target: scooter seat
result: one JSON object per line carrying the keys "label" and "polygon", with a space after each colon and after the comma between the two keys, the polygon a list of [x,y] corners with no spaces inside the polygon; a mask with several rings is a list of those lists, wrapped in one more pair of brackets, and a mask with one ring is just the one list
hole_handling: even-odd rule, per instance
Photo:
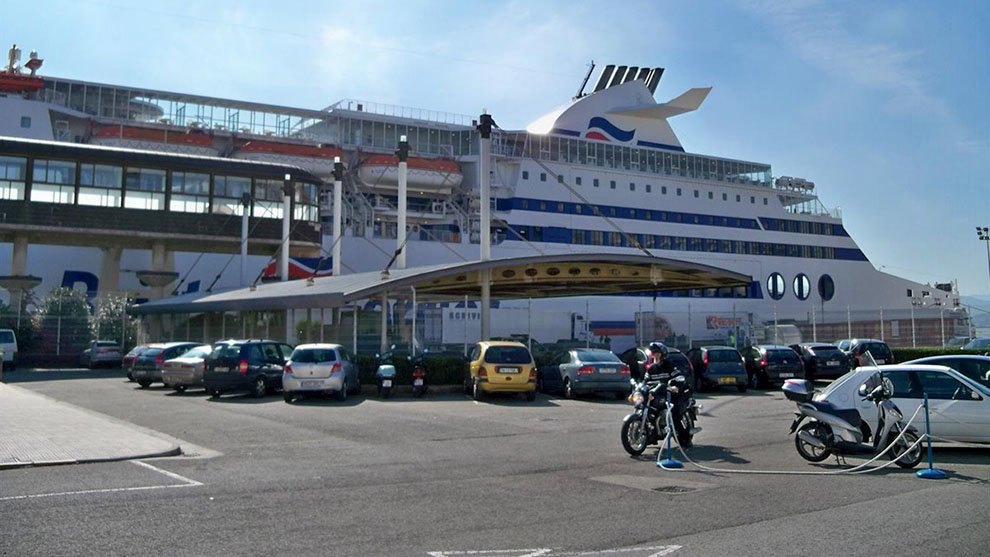
{"label": "scooter seat", "polygon": [[824,402],[812,401],[809,403],[821,412],[831,414],[840,418],[846,421],[855,428],[859,428],[861,424],[862,420],[861,416],[858,410],[854,409],[843,409],[837,408],[829,402]]}

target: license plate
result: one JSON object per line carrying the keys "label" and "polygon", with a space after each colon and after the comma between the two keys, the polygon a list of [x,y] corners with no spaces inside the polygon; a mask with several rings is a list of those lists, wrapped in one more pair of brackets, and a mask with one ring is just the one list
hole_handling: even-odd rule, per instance
{"label": "license plate", "polygon": [[422,386],[423,384],[423,379],[414,379],[413,385],[416,386]]}
{"label": "license plate", "polygon": [[838,366],[839,364],[839,362],[835,360],[831,360],[833,361],[828,361],[827,364],[829,366]]}
{"label": "license plate", "polygon": [[302,381],[302,386],[305,387],[319,387],[323,384],[322,383],[321,381],[311,380],[306,380]]}
{"label": "license plate", "polygon": [[723,377],[719,378],[719,383],[722,384],[735,384],[736,382],[736,378],[732,377]]}
{"label": "license plate", "polygon": [[883,364],[885,363],[885,359],[877,359],[874,361],[878,364]]}
{"label": "license plate", "polygon": [[384,379],[382,382],[382,386],[385,387],[391,387],[392,385],[392,380],[388,379]]}
{"label": "license plate", "polygon": [[779,376],[781,378],[790,378],[794,377],[794,374],[792,373],[780,373]]}
{"label": "license plate", "polygon": [[517,374],[520,372],[519,368],[513,367],[497,367],[497,373],[510,374]]}
{"label": "license plate", "polygon": [[230,368],[223,366],[216,366],[213,370],[213,371],[218,372],[228,372]]}
{"label": "license plate", "polygon": [[598,371],[599,373],[606,374],[614,373],[617,371],[616,368],[607,367],[605,368],[599,368]]}

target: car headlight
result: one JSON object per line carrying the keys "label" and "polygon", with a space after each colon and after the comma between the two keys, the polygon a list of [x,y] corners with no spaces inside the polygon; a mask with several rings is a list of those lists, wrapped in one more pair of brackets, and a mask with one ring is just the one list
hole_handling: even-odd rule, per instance
{"label": "car headlight", "polygon": [[640,392],[638,391],[632,394],[631,401],[634,405],[639,405],[643,403],[644,401],[644,395]]}

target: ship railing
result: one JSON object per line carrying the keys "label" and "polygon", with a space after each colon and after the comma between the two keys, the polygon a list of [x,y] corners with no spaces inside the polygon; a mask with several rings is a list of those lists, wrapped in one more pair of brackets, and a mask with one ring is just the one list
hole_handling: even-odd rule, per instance
{"label": "ship railing", "polygon": [[344,110],[369,113],[378,115],[470,127],[474,125],[475,118],[462,114],[411,107],[351,99],[344,99],[325,108],[324,111],[329,112],[336,110]]}

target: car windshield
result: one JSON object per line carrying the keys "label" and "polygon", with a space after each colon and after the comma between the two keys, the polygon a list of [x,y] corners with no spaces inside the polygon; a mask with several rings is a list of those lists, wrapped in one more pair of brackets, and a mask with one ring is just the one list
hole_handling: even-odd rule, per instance
{"label": "car windshield", "polygon": [[770,350],[768,353],[768,361],[775,363],[797,363],[798,357],[792,350]]}
{"label": "car windshield", "polygon": [[577,355],[578,360],[582,362],[620,362],[619,358],[611,352],[605,351],[579,351]]}
{"label": "car windshield", "polygon": [[484,361],[488,363],[522,364],[531,363],[531,358],[527,349],[523,347],[511,346],[491,346],[485,351]]}
{"label": "car windshield", "polygon": [[186,358],[204,358],[209,355],[212,351],[212,347],[208,345],[203,346],[199,346],[188,350],[182,353],[179,357]]}
{"label": "car windshield", "polygon": [[98,341],[97,344],[98,347],[115,347],[117,346],[116,342],[110,341]]}
{"label": "car windshield", "polygon": [[740,362],[741,360],[739,353],[733,350],[710,350],[708,353],[708,358],[709,362]]}
{"label": "car windshield", "polygon": [[164,349],[158,348],[151,348],[141,354],[142,357],[154,357],[160,354],[163,350]]}
{"label": "car windshield", "polygon": [[810,347],[814,354],[818,356],[829,357],[833,357],[842,356],[841,351],[837,347],[831,346],[814,346]]}
{"label": "car windshield", "polygon": [[890,356],[890,351],[886,344],[876,343],[869,343],[862,346],[861,350],[864,352],[868,352],[872,354],[877,357],[886,358]]}
{"label": "car windshield", "polygon": [[336,354],[333,349],[323,348],[312,348],[300,349],[296,348],[291,354],[290,359],[295,363],[308,363],[331,362],[336,361]]}
{"label": "car windshield", "polygon": [[241,345],[222,344],[214,346],[213,350],[208,357],[208,358],[213,360],[223,358],[236,358],[240,356],[241,349]]}
{"label": "car windshield", "polygon": [[134,356],[146,349],[148,347],[145,345],[140,345],[133,348],[133,349],[128,352],[127,356]]}
{"label": "car windshield", "polygon": [[11,343],[15,342],[14,335],[12,331],[0,331],[0,343]]}
{"label": "car windshield", "polygon": [[964,346],[964,349],[975,349],[990,348],[990,338],[978,338],[971,341]]}

